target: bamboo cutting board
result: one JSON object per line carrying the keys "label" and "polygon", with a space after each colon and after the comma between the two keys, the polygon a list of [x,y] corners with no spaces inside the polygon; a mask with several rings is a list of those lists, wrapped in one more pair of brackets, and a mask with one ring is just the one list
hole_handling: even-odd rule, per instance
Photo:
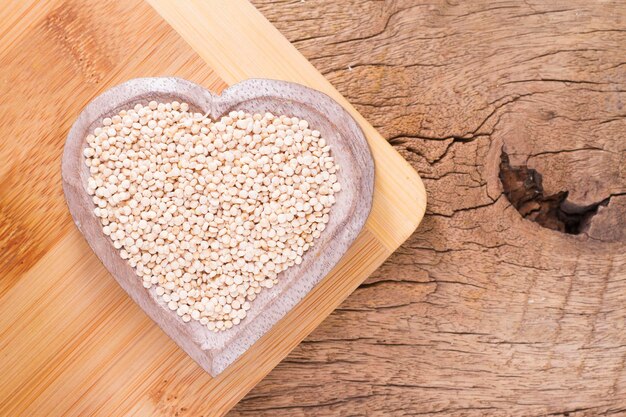
{"label": "bamboo cutting board", "polygon": [[[425,208],[425,193],[419,176],[258,11],[244,1],[206,1],[168,2],[164,0],[115,2],[54,0],[47,2],[15,2],[0,9],[0,244],[0,261],[0,415],[224,415],[402,243],[420,222]],[[329,94],[353,114],[367,136],[377,169],[373,207],[366,226],[340,263],[292,311],[222,374],[212,379],[173,343],[130,299],[104,269],[72,223],[61,190],[60,158],[67,131],[80,111],[90,100],[107,88],[133,77],[172,75],[192,80],[217,93],[235,82],[252,77],[275,78],[302,83]]]}

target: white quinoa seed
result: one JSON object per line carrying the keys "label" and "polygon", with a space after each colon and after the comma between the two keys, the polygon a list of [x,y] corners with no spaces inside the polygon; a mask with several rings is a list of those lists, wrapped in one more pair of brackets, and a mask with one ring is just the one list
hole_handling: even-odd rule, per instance
{"label": "white quinoa seed", "polygon": [[330,219],[330,210],[341,187],[337,179],[338,170],[325,139],[304,120],[293,117],[232,112],[215,122],[199,113],[192,113],[187,103],[159,103],[151,101],[102,120],[102,124],[89,135],[83,154],[91,175],[87,182],[87,190],[94,202],[94,214],[100,218],[104,234],[111,238],[113,245],[135,270],[145,288],[155,288],[157,297],[184,322],[198,321],[212,331],[223,331],[239,324],[245,317],[258,293],[277,284],[280,272],[300,263],[305,252],[312,247]]}

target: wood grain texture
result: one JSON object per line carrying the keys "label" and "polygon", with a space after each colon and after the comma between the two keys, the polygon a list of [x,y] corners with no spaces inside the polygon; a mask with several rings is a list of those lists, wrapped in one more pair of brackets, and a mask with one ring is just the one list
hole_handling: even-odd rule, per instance
{"label": "wood grain texture", "polygon": [[[165,415],[223,415],[288,354],[412,233],[425,211],[423,183],[409,165],[263,17],[246,2],[176,3],[186,17],[202,16],[204,20],[180,20],[203,38],[215,41],[213,45],[199,45],[192,39],[196,53],[150,6],[139,1],[117,2],[55,0],[48,2],[15,2],[0,10],[0,130],[4,139],[0,142],[0,269],[0,369],[0,415]],[[372,212],[365,227],[336,267],[306,297],[218,378],[211,378],[166,336],[128,297],[93,254],[73,224],[62,195],[60,161],[62,147],[72,122],[89,101],[111,86],[136,77],[171,75],[191,80],[218,94],[235,81],[228,73],[293,80],[328,93],[353,115],[365,133],[377,168]],[[224,59],[205,62],[209,48],[222,51]],[[175,20],[180,10],[168,3],[168,20]],[[237,64],[233,58],[238,47],[240,57],[255,57]],[[286,54],[273,54],[278,49]]]}
{"label": "wood grain texture", "polygon": [[[428,190],[429,206],[424,222],[409,240],[232,411],[231,416],[412,416],[416,415],[459,416],[621,416],[626,414],[626,265],[624,194],[626,182],[626,121],[624,109],[626,98],[626,9],[623,2],[543,1],[312,1],[290,2],[254,0],[255,5],[420,172]],[[611,198],[592,219],[586,234],[570,235],[550,230],[523,218],[510,204],[499,180],[500,153],[504,145],[514,166],[527,164],[541,173],[546,194],[569,190],[568,200],[583,205]]]}
{"label": "wood grain texture", "polygon": [[[74,221],[92,249],[112,275],[137,304],[186,352],[206,371],[214,377],[222,372],[282,318],[318,284],[340,260],[362,229],[371,209],[374,181],[374,165],[366,139],[353,118],[340,106],[326,95],[298,84],[266,79],[250,79],[232,86],[215,95],[200,85],[175,77],[135,78],[111,88],[91,101],[78,117],[69,132],[62,159],[62,173],[64,194]],[[147,291],[133,268],[121,258],[111,239],[103,233],[100,219],[94,213],[95,206],[87,190],[87,181],[91,177],[82,151],[88,146],[87,138],[105,117],[112,117],[125,109],[131,109],[138,104],[147,105],[152,99],[160,103],[175,101],[189,104],[192,111],[208,115],[214,122],[234,110],[257,114],[271,113],[294,116],[307,121],[320,132],[330,147],[335,161],[341,168],[337,175],[338,180],[343,186],[331,211],[331,218],[324,231],[315,244],[303,257],[302,263],[292,266],[278,275],[278,284],[269,289],[264,289],[254,300],[245,320],[233,328],[216,333],[195,321],[186,323],[157,296],[156,286]]]}

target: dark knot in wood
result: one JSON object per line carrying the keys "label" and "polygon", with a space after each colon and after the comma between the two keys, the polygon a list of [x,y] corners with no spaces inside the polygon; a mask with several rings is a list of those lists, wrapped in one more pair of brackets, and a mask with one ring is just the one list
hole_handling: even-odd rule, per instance
{"label": "dark knot in wood", "polygon": [[561,232],[576,235],[586,231],[592,217],[598,212],[598,207],[608,205],[610,197],[599,202],[586,206],[579,206],[567,201],[568,193],[567,189],[551,195],[545,195],[542,184],[542,175],[534,169],[523,166],[511,166],[508,155],[503,148],[501,157],[499,177],[505,194],[511,203],[524,218],[535,222],[544,227]]}

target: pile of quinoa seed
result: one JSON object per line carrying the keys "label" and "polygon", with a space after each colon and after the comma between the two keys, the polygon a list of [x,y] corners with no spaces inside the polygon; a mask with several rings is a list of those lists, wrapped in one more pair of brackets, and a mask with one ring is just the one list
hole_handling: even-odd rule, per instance
{"label": "pile of quinoa seed", "polygon": [[147,289],[154,287],[158,298],[186,322],[196,320],[214,331],[229,329],[245,318],[252,302],[261,290],[276,285],[279,272],[302,262],[302,257],[325,228],[340,185],[336,175],[337,168],[328,146],[318,131],[311,129],[307,121],[293,117],[233,112],[214,122],[205,115],[191,112],[187,103],[158,103],[152,100],[147,106],[139,105],[104,120],[89,136],[83,153],[90,172],[87,189],[95,205],[94,214],[101,219],[103,233],[111,238],[113,245],[136,272]]}

